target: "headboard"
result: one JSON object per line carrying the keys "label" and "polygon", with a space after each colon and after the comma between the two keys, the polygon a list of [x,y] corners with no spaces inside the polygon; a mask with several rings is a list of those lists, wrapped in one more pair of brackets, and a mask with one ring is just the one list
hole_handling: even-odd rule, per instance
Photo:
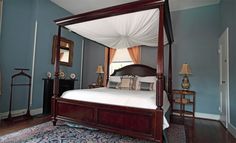
{"label": "headboard", "polygon": [[[121,76],[126,75],[141,76],[141,77],[146,76],[156,76],[156,69],[148,66],[147,65],[137,64],[131,64],[133,65],[129,65],[116,70],[110,75],[113,76]],[[164,85],[164,90],[166,90],[165,77],[165,75],[163,79]]]}
{"label": "headboard", "polygon": [[116,70],[110,75],[113,76],[117,76],[130,75],[145,76],[156,76],[156,69],[153,68],[145,65],[139,64],[132,64]]}

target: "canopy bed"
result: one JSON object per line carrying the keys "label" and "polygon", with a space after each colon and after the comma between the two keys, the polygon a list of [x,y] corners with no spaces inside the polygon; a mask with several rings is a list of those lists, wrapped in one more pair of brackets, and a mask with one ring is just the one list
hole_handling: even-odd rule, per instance
{"label": "canopy bed", "polygon": [[[163,131],[165,119],[163,117],[164,113],[163,109],[165,105],[163,105],[163,100],[165,100],[164,91],[164,47],[165,43],[169,45],[168,88],[168,94],[171,94],[172,85],[171,46],[173,39],[170,16],[168,4],[168,0],[142,0],[116,6],[76,15],[56,20],[55,21],[58,26],[58,38],[55,62],[54,68],[55,72],[54,87],[52,102],[53,116],[53,123],[55,126],[57,120],[75,121],[92,127],[125,135],[151,140],[158,142],[163,142]],[[73,31],[85,37],[109,47],[118,48],[126,48],[139,45],[153,46],[157,47],[157,65],[156,69],[143,65],[137,64],[125,67],[115,71],[111,76],[125,76],[129,75],[141,77],[151,76],[155,76],[154,92],[154,96],[152,96],[154,105],[151,107],[129,106],[134,99],[129,99],[125,100],[121,98],[115,100],[119,102],[113,104],[102,101],[107,100],[105,97],[110,98],[110,96],[105,96],[106,92],[101,95],[103,98],[101,102],[81,99],[77,100],[64,96],[59,97],[59,62],[60,52],[59,54],[61,31],[62,27]],[[126,27],[123,26],[128,25],[138,20],[142,20],[137,23],[142,25]],[[108,27],[118,27],[115,31],[115,33],[109,34]],[[101,90],[95,92],[92,88],[94,96],[99,96],[98,94]],[[116,26],[111,26],[110,23],[120,23]],[[134,30],[129,32],[123,30],[125,30],[133,29]],[[83,99],[85,96],[90,97],[90,95],[81,96]],[[122,104],[125,102],[129,102],[129,104]],[[117,29],[122,29],[119,33]],[[96,32],[100,33],[100,36],[95,34],[98,34]],[[119,95],[127,94],[125,92]],[[122,22],[124,18],[126,22]],[[101,25],[105,25],[103,29]],[[140,100],[135,103],[140,103]],[[133,20],[128,22],[127,20]]]}

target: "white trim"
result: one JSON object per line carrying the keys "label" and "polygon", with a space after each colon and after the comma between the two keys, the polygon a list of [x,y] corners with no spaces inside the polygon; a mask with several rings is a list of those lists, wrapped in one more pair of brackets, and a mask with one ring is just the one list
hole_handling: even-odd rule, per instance
{"label": "white trim", "polygon": [[173,1],[169,2],[170,7],[170,11],[177,11],[190,9],[195,8],[206,6],[208,6],[218,4],[220,3],[220,0],[182,0],[184,1],[176,0],[171,0]]}
{"label": "white trim", "polygon": [[229,57],[229,27],[226,28],[227,36],[227,48],[226,46],[227,50],[226,49],[227,53],[227,58],[226,56],[227,60],[227,100],[228,98],[227,104],[228,108],[227,106],[227,121],[228,123],[227,124],[231,123],[230,122],[230,102],[229,89],[230,83],[229,85],[230,82],[229,73],[230,75],[229,70],[230,72],[229,67],[229,62],[230,64]]}
{"label": "white trim", "polygon": [[219,114],[213,114],[203,113],[195,112],[195,117],[199,118],[208,119],[215,120],[219,120],[220,118]]}
{"label": "white trim", "polygon": [[30,106],[32,106],[33,91],[34,82],[34,78],[35,66],[35,60],[36,50],[37,36],[37,21],[36,19],[35,24],[34,37],[33,50],[32,65],[32,69],[31,78],[32,76],[31,81],[31,86],[30,101]]}
{"label": "white trim", "polygon": [[230,123],[228,125],[228,130],[236,139],[236,127]]}
{"label": "white trim", "polygon": [[84,39],[82,39],[81,50],[81,62],[80,75],[79,81],[80,83],[80,89],[82,89],[82,84],[83,80],[82,82],[83,76],[83,66],[84,52]]}
{"label": "white trim", "polygon": [[[12,117],[20,116],[26,114],[27,110],[28,109],[21,109],[19,110],[15,110],[10,113],[12,113]],[[43,108],[36,108],[38,109],[34,109],[30,110],[30,114],[32,115],[36,115],[44,113],[43,112]],[[0,119],[6,119],[8,117],[8,113],[10,112],[3,112],[5,113],[0,113]]]}
{"label": "white trim", "polygon": [[[104,0],[100,0],[99,3],[100,4],[93,5],[91,5],[97,1],[95,0],[91,0],[87,1],[81,0],[71,0],[68,2],[65,0],[50,0],[54,3],[65,9],[73,14],[83,13],[107,7],[123,4],[129,2],[133,2],[138,0],[108,0],[110,1]],[[169,0],[170,10],[173,11],[188,9],[193,8],[210,5],[217,4],[221,1],[219,0]]]}
{"label": "white trim", "polygon": [[2,28],[2,23],[3,9],[3,0],[0,0],[0,36],[1,38]]}
{"label": "white trim", "polygon": [[[219,39],[219,51],[218,49],[219,57],[219,72],[220,70],[219,79],[220,77],[219,84],[220,102],[220,108],[219,106],[220,116],[220,120],[227,129],[230,122],[230,109],[229,84],[229,30],[228,26],[220,36]],[[226,78],[227,79],[223,79],[223,74],[225,75],[226,73]],[[226,59],[226,68],[224,68],[225,64],[224,64]],[[224,80],[227,82],[224,84],[222,83],[223,81]],[[221,110],[223,109],[227,110],[225,111]],[[223,60],[224,62],[222,62]]]}
{"label": "white trim", "polygon": [[[219,120],[220,118],[221,117],[217,114],[213,114],[203,113],[195,112],[195,117],[198,118],[206,119],[215,120]],[[190,115],[184,115],[187,117],[193,117]],[[179,115],[179,113],[172,113],[175,115]]]}

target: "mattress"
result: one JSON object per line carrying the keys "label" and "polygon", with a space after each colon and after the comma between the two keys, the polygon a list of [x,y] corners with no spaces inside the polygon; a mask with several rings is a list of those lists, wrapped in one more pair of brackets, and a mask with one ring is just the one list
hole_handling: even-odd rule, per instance
{"label": "mattress", "polygon": [[[103,87],[103,88],[84,89],[70,90],[63,93],[61,97],[67,99],[97,103],[121,106],[138,108],[147,109],[155,109],[157,108],[156,103],[156,92],[154,91],[150,91],[130,90],[125,90],[115,89]],[[163,107],[162,107],[165,114],[167,112],[170,105],[166,92],[164,92],[163,97]],[[165,117],[163,115],[163,129],[164,129],[170,126],[169,125]]]}

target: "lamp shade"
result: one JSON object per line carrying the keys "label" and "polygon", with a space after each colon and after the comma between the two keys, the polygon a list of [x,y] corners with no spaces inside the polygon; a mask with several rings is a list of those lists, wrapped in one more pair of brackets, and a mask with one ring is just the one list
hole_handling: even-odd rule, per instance
{"label": "lamp shade", "polygon": [[96,73],[104,73],[103,68],[101,65],[99,65],[96,70]]}
{"label": "lamp shade", "polygon": [[179,74],[187,75],[191,74],[191,70],[189,65],[187,64],[182,64],[181,70]]}

